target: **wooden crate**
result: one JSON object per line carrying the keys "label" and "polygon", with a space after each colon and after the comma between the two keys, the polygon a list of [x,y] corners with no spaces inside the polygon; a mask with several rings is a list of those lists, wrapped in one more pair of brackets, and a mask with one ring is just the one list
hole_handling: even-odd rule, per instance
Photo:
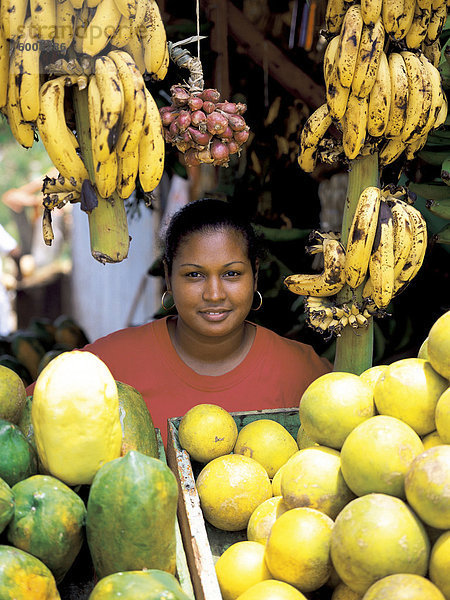
{"label": "wooden crate", "polygon": [[[200,501],[195,484],[195,480],[203,465],[191,460],[187,452],[181,448],[178,438],[178,428],[181,418],[168,419],[167,462],[177,478],[179,486],[178,520],[184,545],[184,549],[195,594],[196,600],[222,600],[221,594],[214,567],[215,562],[225,549],[234,543],[246,539],[246,530],[231,532],[219,530],[204,520],[200,505]],[[285,427],[295,438],[299,427],[298,409],[285,409],[284,408],[261,411],[231,412],[239,430],[248,423],[255,420],[269,418],[277,421]]]}

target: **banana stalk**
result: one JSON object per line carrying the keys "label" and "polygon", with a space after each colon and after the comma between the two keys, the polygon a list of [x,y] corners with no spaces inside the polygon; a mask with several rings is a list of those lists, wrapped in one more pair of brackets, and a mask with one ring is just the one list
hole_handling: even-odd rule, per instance
{"label": "banana stalk", "polygon": [[[117,263],[127,258],[129,247],[129,236],[126,212],[124,202],[115,190],[110,199],[106,200],[97,193],[98,205],[88,213],[91,249],[92,256],[101,263]],[[82,154],[91,182],[95,182],[89,125],[88,100],[88,89],[79,90],[77,86],[73,87],[76,125]]]}
{"label": "banana stalk", "polygon": [[[373,319],[370,319],[367,328],[344,327],[341,334],[336,341],[336,352],[333,370],[353,373],[359,375],[368,368],[372,366],[373,352]],[[378,156],[377,153],[351,161],[346,201],[343,215],[341,241],[346,246],[351,225],[360,194],[366,187],[379,185],[378,178]],[[347,284],[342,289],[338,294],[338,304],[352,302],[352,290]],[[355,290],[356,301],[361,301],[364,283]]]}

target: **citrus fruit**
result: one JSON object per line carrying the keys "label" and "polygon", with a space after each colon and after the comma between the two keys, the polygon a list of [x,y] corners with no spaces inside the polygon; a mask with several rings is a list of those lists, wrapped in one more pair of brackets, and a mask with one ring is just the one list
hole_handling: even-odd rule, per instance
{"label": "citrus fruit", "polygon": [[377,415],[359,424],[349,435],[341,448],[341,465],[343,477],[351,490],[358,496],[374,492],[389,494],[405,499],[404,482],[405,475],[413,459],[424,450],[423,444],[419,436],[410,426],[396,418],[383,415]]}
{"label": "citrus fruit", "polygon": [[450,445],[442,445],[430,448],[415,458],[408,471],[405,478],[405,489],[407,501],[420,518],[428,525],[440,529],[450,529]]}
{"label": "citrus fruit", "polygon": [[340,453],[336,450],[322,446],[316,446],[301,450],[284,466],[281,482],[281,491],[285,502],[289,508],[307,507],[319,510],[334,519],[340,511],[354,496],[345,482],[341,469]]}
{"label": "citrus fruit", "polygon": [[362,594],[355,592],[344,583],[340,582],[335,588],[332,593],[331,600],[361,600],[363,596]]}
{"label": "citrus fruit", "polygon": [[226,549],[216,562],[215,569],[219,584],[223,600],[234,600],[246,590],[253,585],[261,581],[272,578],[265,563],[264,554],[265,550],[263,545],[253,541],[242,541],[233,544]]}
{"label": "citrus fruit", "polygon": [[428,360],[428,336],[422,343],[419,349],[417,356],[417,358]]}
{"label": "citrus fruit", "polygon": [[297,435],[297,444],[299,449],[303,449],[312,446],[319,445],[311,439],[307,434],[304,429],[304,428],[301,424],[300,426]]}
{"label": "citrus fruit", "polygon": [[445,600],[445,598],[436,586],[424,577],[417,575],[400,573],[384,577],[372,585],[363,596],[363,600]]}
{"label": "citrus fruit", "polygon": [[17,373],[7,367],[0,365],[0,418],[11,422],[17,425],[26,401],[26,391],[23,381]]}
{"label": "citrus fruit", "polygon": [[435,418],[436,428],[437,432],[443,443],[450,444],[450,386],[440,397],[437,403],[435,413]]}
{"label": "citrus fruit", "polygon": [[197,478],[196,485],[205,519],[219,529],[233,531],[240,530],[246,528],[252,512],[263,502],[272,496],[272,487],[266,471],[258,462],[246,456],[235,454],[230,454],[218,457],[204,466]]}
{"label": "citrus fruit", "polygon": [[387,370],[388,366],[386,365],[378,365],[371,367],[360,374],[360,378],[372,388],[372,391],[380,376]]}
{"label": "citrus fruit", "polygon": [[206,463],[220,456],[230,453],[233,449],[238,433],[236,424],[233,418],[226,410],[219,406],[205,403],[194,406],[181,419],[178,431],[179,444],[190,454],[192,459],[202,463]]}
{"label": "citrus fruit", "polygon": [[439,374],[448,379],[450,379],[450,312],[449,310],[437,319],[431,328],[428,335],[428,359],[433,367]]}
{"label": "citrus fruit", "polygon": [[335,568],[342,581],[354,591],[363,593],[377,580],[388,575],[401,572],[425,575],[428,565],[429,541],[423,525],[411,509],[401,499],[385,494],[372,493],[355,499],[345,506],[336,519],[331,538],[331,557]]}
{"label": "citrus fruit", "polygon": [[326,515],[314,509],[302,507],[289,510],[282,515],[274,522],[266,547],[265,558],[269,570],[274,578],[289,583],[303,592],[313,591],[325,584],[331,574],[330,547],[331,534],[333,527],[333,521]]}
{"label": "citrus fruit", "polygon": [[433,431],[422,438],[422,442],[424,447],[424,451],[432,447],[443,444],[443,442],[439,435],[437,431]]}
{"label": "citrus fruit", "polygon": [[239,432],[234,449],[234,453],[243,455],[252,458],[261,464],[266,470],[271,479],[277,471],[298,449],[296,441],[286,428],[276,421],[269,419],[259,419],[251,422],[245,425]]}
{"label": "citrus fruit", "polygon": [[282,465],[275,474],[273,478],[272,479],[272,492],[273,496],[280,496],[281,494],[281,476],[284,468],[286,464],[285,462],[285,465]]}
{"label": "citrus fruit", "polygon": [[250,517],[247,527],[247,536],[248,540],[257,542],[261,544],[265,544],[269,536],[273,524],[279,516],[290,509],[283,500],[282,495],[267,499],[255,509]]}
{"label": "citrus fruit", "polygon": [[450,600],[450,531],[446,531],[440,535],[434,544],[431,551],[429,565],[429,577],[433,583],[437,586],[444,595],[446,600]]}
{"label": "citrus fruit", "polygon": [[361,422],[375,414],[372,389],[358,376],[350,373],[340,372],[332,372],[321,376],[309,385],[302,396],[299,408],[300,421],[305,431],[310,438],[319,444],[334,448],[340,449],[345,439],[352,429]]}
{"label": "citrus fruit", "polygon": [[420,435],[424,435],[436,429],[434,420],[436,404],[440,396],[447,387],[448,382],[436,372],[428,361],[416,358],[407,358],[396,361],[389,366],[385,374],[381,375],[374,389],[374,400],[379,413],[397,418],[408,424]]}
{"label": "citrus fruit", "polygon": [[254,585],[239,596],[238,600],[307,600],[305,596],[298,590],[294,587],[284,582],[271,579],[260,582]]}

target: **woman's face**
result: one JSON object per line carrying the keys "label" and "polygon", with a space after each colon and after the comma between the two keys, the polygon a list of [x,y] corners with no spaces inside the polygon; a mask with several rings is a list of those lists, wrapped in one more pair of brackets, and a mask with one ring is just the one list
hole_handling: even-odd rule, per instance
{"label": "woman's face", "polygon": [[241,234],[232,229],[225,229],[217,231],[197,232],[191,234],[183,240],[173,261],[172,272],[168,286],[172,292],[179,316],[184,326],[188,327],[195,334],[205,336],[225,336],[241,328],[251,308],[256,287],[256,279],[247,252],[246,242]]}

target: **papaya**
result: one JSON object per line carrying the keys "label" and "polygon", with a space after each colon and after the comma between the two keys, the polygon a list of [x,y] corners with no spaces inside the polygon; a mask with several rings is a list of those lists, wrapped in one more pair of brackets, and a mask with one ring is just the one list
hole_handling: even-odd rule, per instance
{"label": "papaya", "polygon": [[33,380],[37,379],[38,373],[38,369],[39,363],[45,353],[45,348],[39,340],[37,336],[31,332],[18,330],[12,336],[11,345],[14,356],[27,368]]}
{"label": "papaya", "polygon": [[190,600],[189,596],[184,593],[180,585],[174,576],[166,572],[155,569],[151,569],[146,571],[136,571],[120,572],[112,574],[100,580],[95,586],[91,593],[89,600],[158,600],[165,598],[172,600]]}
{"label": "papaya", "polygon": [[22,411],[21,416],[17,424],[17,425],[22,432],[29,443],[33,448],[36,452],[38,464],[38,474],[49,474],[43,465],[39,457],[37,450],[33,427],[31,414],[32,400],[32,396],[27,396],[26,399],[25,405]]}
{"label": "papaya", "polygon": [[55,320],[53,324],[55,327],[55,340],[58,344],[62,344],[66,346],[71,350],[81,348],[90,342],[89,341],[83,329],[71,318],[65,315],[61,315]]}
{"label": "papaya", "polygon": [[60,597],[55,580],[51,572],[45,564],[37,558],[28,553],[9,545],[0,545],[0,599],[5,600],[60,600]]}
{"label": "papaya", "polygon": [[18,482],[37,473],[37,456],[35,451],[31,445],[24,436],[19,427],[8,421],[0,419],[0,476],[9,486],[13,486]]}
{"label": "papaya", "polygon": [[129,450],[136,450],[148,456],[158,458],[158,447],[156,434],[151,415],[142,396],[136,389],[129,385],[118,381],[116,382],[118,392],[120,420],[122,431],[122,439],[121,456],[125,455]]}
{"label": "papaya", "polygon": [[66,351],[70,351],[72,349],[67,346],[62,348],[56,349],[56,348],[48,350],[43,356],[40,361],[38,367],[38,376],[42,371],[52,359]]}
{"label": "papaya", "polygon": [[83,527],[85,523],[86,509],[83,501],[73,490],[57,479],[51,476],[41,475],[35,475],[14,485],[12,489],[15,500],[15,511],[6,531],[8,540],[11,544],[39,558],[52,572],[57,583],[61,582],[70,567],[73,563],[81,548],[83,540]]}
{"label": "papaya", "polygon": [[46,351],[50,350],[55,343],[55,333],[56,329],[50,319],[42,317],[38,318],[33,318],[30,322],[27,329],[36,336],[44,347]]}
{"label": "papaya", "polygon": [[175,477],[169,467],[161,461],[132,450],[124,456],[108,462],[97,471],[90,489],[87,505],[86,530],[87,540],[95,570],[99,578],[121,571],[129,571],[147,569],[158,569],[174,574],[176,569],[176,543],[175,532],[178,489]]}
{"label": "papaya", "polygon": [[14,511],[14,496],[12,491],[10,487],[4,480],[0,478],[0,532],[1,534],[10,521],[13,515]]}

